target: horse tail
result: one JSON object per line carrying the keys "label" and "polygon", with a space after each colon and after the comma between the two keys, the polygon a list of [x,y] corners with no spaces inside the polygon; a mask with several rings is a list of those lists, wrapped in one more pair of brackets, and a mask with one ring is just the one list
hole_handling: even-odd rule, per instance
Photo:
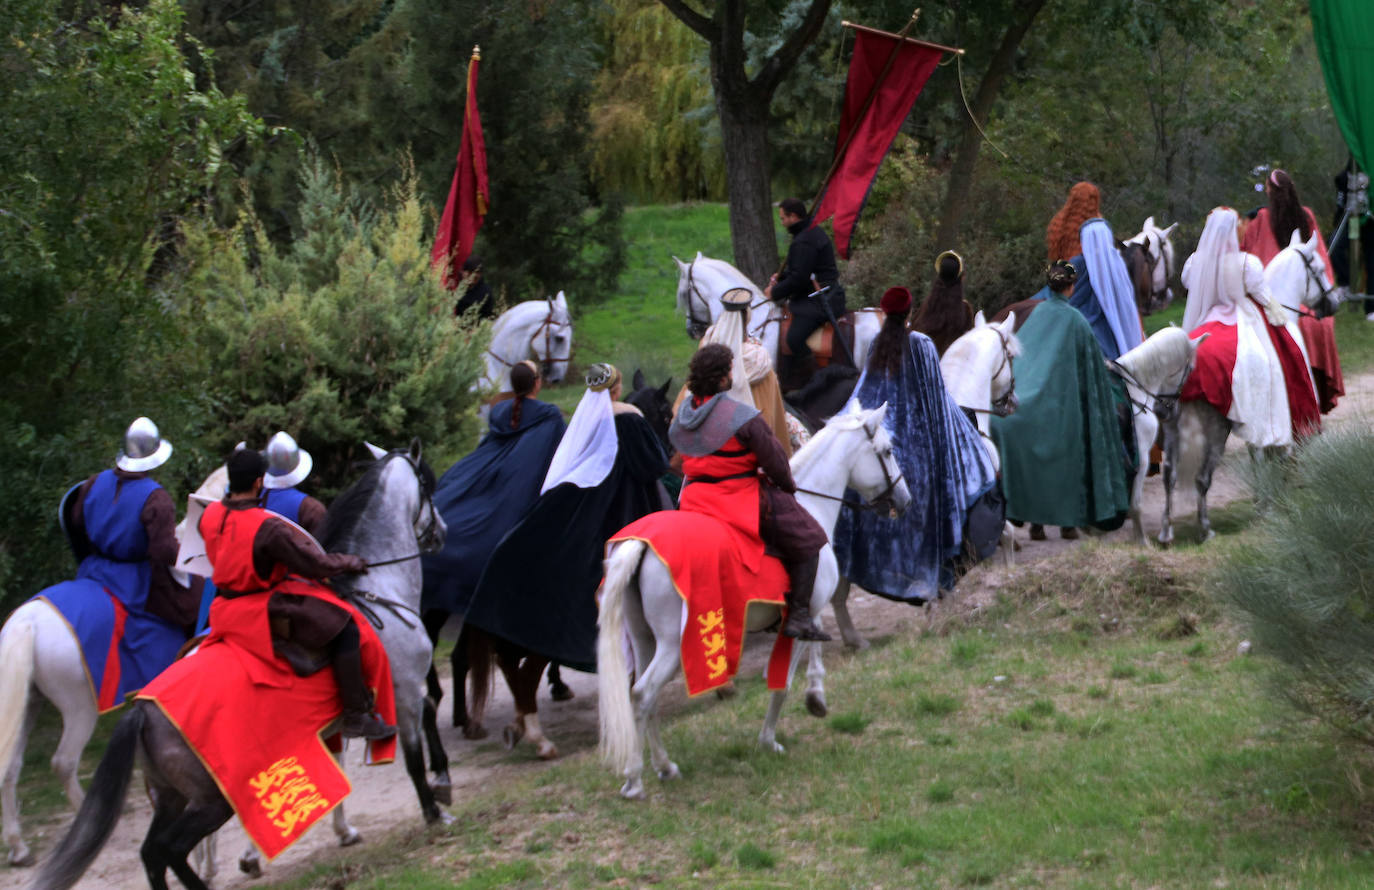
{"label": "horse tail", "polygon": [[494,675],[492,668],[496,655],[494,639],[485,631],[465,623],[463,633],[467,638],[467,651],[469,678],[468,723],[472,726],[480,726],[484,720],[487,706],[493,691]]}
{"label": "horse tail", "polygon": [[638,730],[633,711],[630,688],[631,680],[624,650],[625,599],[635,581],[646,547],[642,541],[630,540],[617,544],[609,557],[600,602],[597,665],[599,697],[600,749],[603,759],[622,776],[642,756]]}
{"label": "horse tail", "polygon": [[7,623],[0,631],[0,714],[8,715],[7,719],[0,721],[0,771],[9,766],[19,742],[33,679],[35,654],[35,628],[33,622],[24,616]]}
{"label": "horse tail", "polygon": [[133,771],[136,749],[146,724],[146,706],[136,703],[116,725],[106,751],[97,767],[86,796],[70,828],[59,844],[50,854],[31,886],[31,890],[66,890],[78,881],[108,840],[120,816]]}

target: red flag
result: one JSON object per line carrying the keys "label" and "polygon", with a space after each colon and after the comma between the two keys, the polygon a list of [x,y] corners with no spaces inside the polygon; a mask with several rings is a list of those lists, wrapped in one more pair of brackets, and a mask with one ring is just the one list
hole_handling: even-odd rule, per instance
{"label": "red flag", "polygon": [[448,289],[457,288],[462,265],[471,252],[477,231],[481,226],[488,209],[489,193],[485,149],[476,95],[479,53],[475,47],[468,69],[465,117],[455,173],[432,253],[432,262]]}
{"label": "red flag", "polygon": [[[845,101],[837,142],[835,167],[813,216],[816,224],[832,217],[836,248],[842,257],[849,258],[851,236],[881,162],[894,141],[911,108],[940,59],[942,48],[902,40],[899,50],[896,37],[858,29],[848,75]],[[896,48],[896,56],[884,77],[883,72]]]}

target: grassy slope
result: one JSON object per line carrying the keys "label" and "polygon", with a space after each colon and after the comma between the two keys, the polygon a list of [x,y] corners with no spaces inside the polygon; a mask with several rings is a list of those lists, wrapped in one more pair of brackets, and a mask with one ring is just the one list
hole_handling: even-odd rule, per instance
{"label": "grassy slope", "polygon": [[807,718],[794,700],[784,716],[786,757],[761,752],[753,742],[766,700],[760,680],[746,680],[736,702],[695,701],[666,726],[666,744],[687,778],[667,786],[650,779],[650,802],[626,803],[615,794],[617,780],[587,751],[505,787],[459,801],[451,829],[402,829],[391,844],[342,854],[292,886],[329,886],[343,872],[357,888],[668,886],[672,887],[1147,887],[1170,888],[1366,887],[1374,877],[1360,788],[1374,778],[1317,727],[1294,719],[1263,690],[1264,660],[1234,655],[1237,635],[1197,588],[1211,553],[1206,548],[1166,554],[1088,545],[1053,565],[1009,575],[994,607],[949,618],[933,631],[896,635],[866,654],[830,654],[829,698],[842,711],[823,722]]}

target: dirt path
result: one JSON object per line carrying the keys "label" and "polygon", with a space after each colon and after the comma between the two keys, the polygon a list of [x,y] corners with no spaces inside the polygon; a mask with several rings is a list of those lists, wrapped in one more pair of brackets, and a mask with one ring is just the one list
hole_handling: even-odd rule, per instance
{"label": "dirt path", "polygon": [[[346,759],[355,790],[346,803],[351,821],[368,844],[398,825],[420,823],[419,807],[404,768],[398,763],[379,767],[363,767],[356,746]],[[450,757],[456,800],[494,786],[505,779],[545,768],[525,745],[512,754],[494,740],[467,741],[443,719],[440,728]],[[83,890],[139,890],[147,886],[137,851],[151,815],[146,797],[134,790],[124,816],[101,855],[77,887]],[[541,692],[541,717],[546,732],[565,756],[594,748],[596,739],[595,676],[566,670],[563,676],[577,694],[571,702],[553,703]],[[1001,569],[999,557],[973,571],[961,582],[954,602],[964,608],[990,599],[1005,573],[1052,557],[1080,543],[1061,539],[1053,528],[1044,542],[1030,542],[1024,529],[1017,534],[1023,550],[1016,554],[1016,568]],[[872,640],[901,633],[926,620],[921,611],[856,591],[851,598],[851,612],[861,632]],[[327,818],[267,868],[272,879],[286,879],[330,858],[338,848]],[[1374,373],[1346,378],[1347,396],[1327,421],[1334,426],[1369,422],[1374,416]],[[236,819],[219,833],[217,888],[248,888],[256,883],[237,871],[237,858],[249,845]],[[1244,495],[1234,465],[1246,458],[1244,448],[1232,440],[1224,465],[1215,477],[1209,504],[1219,507]],[[1158,531],[1163,502],[1163,488],[1157,477],[1147,481],[1144,493],[1145,530],[1152,539]],[[30,841],[42,857],[66,828],[68,814],[43,825],[26,825]],[[513,715],[512,701],[500,682],[486,721],[494,735]],[[746,649],[743,672],[762,672],[769,648],[756,639]],[[28,869],[0,869],[0,890],[17,890],[27,884],[34,873]],[[664,710],[670,714],[681,708],[687,696],[678,682],[665,695]],[[807,719],[796,688],[783,722]],[[1131,542],[1130,523],[1102,537],[1105,541]],[[1176,516],[1192,517],[1194,506],[1191,494],[1176,502]],[[742,731],[752,732],[763,713],[741,713]],[[829,657],[832,662],[841,660],[838,641]],[[607,793],[613,793],[614,779],[607,775]],[[827,612],[826,627],[834,633],[833,621]]]}

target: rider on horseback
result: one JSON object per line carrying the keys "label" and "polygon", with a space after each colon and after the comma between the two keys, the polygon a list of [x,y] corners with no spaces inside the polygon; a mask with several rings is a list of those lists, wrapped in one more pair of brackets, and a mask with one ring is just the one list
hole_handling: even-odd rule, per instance
{"label": "rider on horseback", "polygon": [[688,386],[691,396],[681,407],[670,428],[670,441],[683,456],[684,483],[679,508],[711,514],[766,544],[783,562],[791,584],[787,597],[787,619],[781,633],[789,637],[818,641],[831,639],[812,620],[809,608],[821,551],[828,540],[824,530],[797,502],[792,494],[797,490],[789,465],[774,434],[757,410],[730,398],[733,356],[728,346],[712,344],[699,349],[690,361]]}
{"label": "rider on horseback", "polygon": [[295,522],[318,539],[327,513],[325,506],[318,500],[306,494],[297,487],[307,478],[313,467],[313,461],[309,452],[299,446],[295,439],[284,431],[279,431],[270,439],[264,452],[267,463],[260,506]]}
{"label": "rider on horseback", "polygon": [[[268,462],[259,452],[246,448],[232,454],[227,463],[229,479],[228,492],[222,501],[208,506],[201,518],[200,531],[214,570],[212,578],[221,597],[230,598],[270,591],[289,574],[320,581],[343,573],[365,573],[368,564],[356,555],[324,553],[259,505]],[[306,676],[332,662],[343,710],[341,732],[347,736],[375,739],[390,737],[397,731],[372,712],[372,699],[363,676],[359,632],[349,612],[320,599],[274,591],[266,602],[275,653],[286,660],[299,675]]]}
{"label": "rider on horseback", "polygon": [[[783,392],[790,392],[805,384],[813,369],[812,353],[806,342],[808,337],[827,323],[829,318],[819,300],[827,300],[833,316],[838,319],[845,311],[845,293],[838,281],[839,276],[833,243],[823,229],[813,225],[804,205],[798,198],[786,198],[779,203],[779,220],[793,237],[781,274],[772,276],[764,294],[777,302],[785,301],[793,318],[785,340],[790,356],[783,355],[780,348],[778,374]],[[828,287],[827,292],[815,298],[808,298],[814,291]]]}

